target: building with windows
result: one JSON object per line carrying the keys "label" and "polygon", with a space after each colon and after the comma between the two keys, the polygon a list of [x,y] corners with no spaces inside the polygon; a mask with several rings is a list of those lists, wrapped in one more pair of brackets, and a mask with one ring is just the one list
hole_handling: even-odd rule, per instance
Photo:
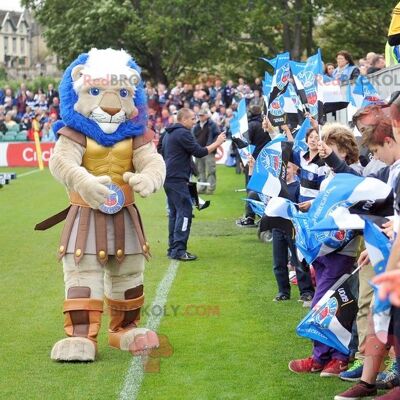
{"label": "building with windows", "polygon": [[5,68],[10,78],[30,78],[38,76],[55,76],[59,75],[56,57],[50,53],[45,43],[40,26],[35,21],[30,13],[26,10],[21,12],[0,10],[0,67]]}

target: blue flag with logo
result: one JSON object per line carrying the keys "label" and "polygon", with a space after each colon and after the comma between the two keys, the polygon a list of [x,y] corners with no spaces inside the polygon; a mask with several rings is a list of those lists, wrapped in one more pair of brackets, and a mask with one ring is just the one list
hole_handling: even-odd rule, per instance
{"label": "blue flag with logo", "polygon": [[310,121],[307,117],[303,122],[300,128],[297,132],[295,136],[294,141],[293,151],[295,152],[306,151],[308,150],[308,146],[306,142],[306,133],[312,126]]}
{"label": "blue flag with logo", "polygon": [[350,354],[349,347],[352,335],[352,326],[358,312],[357,300],[351,290],[351,286],[349,280],[352,275],[346,274],[339,279],[318,302],[299,324],[296,329],[297,335],[321,342],[340,351],[342,354]]}
{"label": "blue flag with logo", "polygon": [[296,246],[308,263],[310,264],[318,257],[326,255],[346,246],[356,236],[356,232],[352,229],[343,229],[333,230],[331,226],[327,226],[323,225],[329,216],[339,207],[348,208],[359,203],[372,207],[374,202],[373,199],[381,198],[385,199],[390,194],[390,186],[374,178],[365,178],[350,174],[338,174],[330,181],[325,190],[320,192],[313,202],[308,212],[304,213],[298,211],[293,203],[286,199],[275,198],[270,201],[265,211],[266,215],[291,219],[296,231]]}
{"label": "blue flag with logo", "polygon": [[363,100],[361,106],[361,108],[365,107],[369,105],[379,105],[384,104],[384,102],[375,88],[371,83],[366,76],[360,75],[357,79],[353,90],[353,94],[362,96]]}
{"label": "blue flag with logo", "polygon": [[272,79],[271,90],[269,94],[268,103],[268,107],[280,94],[284,93],[290,80],[291,75],[290,68],[289,59],[290,61],[290,55],[288,51],[284,53],[278,54],[276,58],[275,71]]}
{"label": "blue flag with logo", "polygon": [[286,167],[290,157],[292,146],[283,135],[279,135],[264,146],[257,158],[255,164],[253,174],[247,186],[247,189],[272,197],[280,196],[281,197],[288,197],[288,193],[286,181]]}
{"label": "blue flag with logo", "polygon": [[[366,247],[372,265],[376,274],[378,275],[385,272],[391,249],[391,244],[388,238],[376,225],[368,220],[365,221],[364,238]],[[381,312],[391,309],[391,305],[388,299],[384,300],[381,300],[378,295],[378,288],[376,285],[372,285],[375,294],[373,310],[375,314]]]}

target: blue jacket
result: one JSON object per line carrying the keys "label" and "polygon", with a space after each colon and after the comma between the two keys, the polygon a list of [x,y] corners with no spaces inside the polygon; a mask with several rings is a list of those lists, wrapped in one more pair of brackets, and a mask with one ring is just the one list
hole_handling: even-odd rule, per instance
{"label": "blue jacket", "polygon": [[207,155],[208,151],[206,147],[201,147],[196,141],[189,129],[185,128],[182,124],[177,123],[166,128],[166,133],[162,142],[162,152],[166,165],[166,181],[174,182],[175,181],[189,181],[190,175],[192,171],[192,156],[199,158],[201,158]]}

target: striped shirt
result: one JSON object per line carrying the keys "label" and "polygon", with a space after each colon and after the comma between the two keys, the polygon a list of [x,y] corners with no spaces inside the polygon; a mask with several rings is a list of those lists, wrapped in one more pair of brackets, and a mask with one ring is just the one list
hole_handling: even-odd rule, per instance
{"label": "striped shirt", "polygon": [[292,154],[293,163],[300,167],[299,175],[300,181],[300,192],[299,201],[301,202],[314,199],[319,193],[321,183],[330,169],[320,157],[318,153],[312,160],[309,159],[310,155],[309,151],[294,151]]}

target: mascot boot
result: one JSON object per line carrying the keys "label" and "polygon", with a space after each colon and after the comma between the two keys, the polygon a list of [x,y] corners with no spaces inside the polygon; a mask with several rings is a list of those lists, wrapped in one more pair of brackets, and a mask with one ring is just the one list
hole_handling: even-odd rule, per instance
{"label": "mascot boot", "polygon": [[51,352],[51,359],[58,361],[79,361],[83,362],[94,361],[97,349],[97,337],[101,323],[101,315],[103,311],[103,300],[90,298],[90,287],[72,287],[68,289],[68,294],[67,298],[64,302],[64,325],[65,333],[70,337],[60,340],[55,344]]}
{"label": "mascot boot", "polygon": [[125,291],[125,300],[115,300],[108,298],[105,299],[110,313],[109,336],[109,344],[112,347],[131,352],[134,355],[145,355],[151,350],[159,347],[159,342],[157,334],[149,329],[136,327],[140,320],[140,310],[144,302],[143,285]]}

